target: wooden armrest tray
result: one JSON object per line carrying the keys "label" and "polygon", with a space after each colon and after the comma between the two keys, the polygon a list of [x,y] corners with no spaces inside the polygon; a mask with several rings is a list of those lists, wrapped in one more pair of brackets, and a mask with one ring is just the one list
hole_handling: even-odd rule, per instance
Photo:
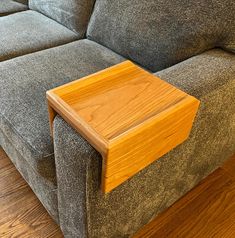
{"label": "wooden armrest tray", "polygon": [[106,193],[110,191],[181,143],[188,138],[199,105],[199,101],[191,96],[138,67],[129,60],[94,74],[51,90],[47,92],[47,97],[49,108],[49,113],[51,128],[54,117],[58,113],[82,135],[96,150],[100,152],[103,158],[102,179],[102,190]]}

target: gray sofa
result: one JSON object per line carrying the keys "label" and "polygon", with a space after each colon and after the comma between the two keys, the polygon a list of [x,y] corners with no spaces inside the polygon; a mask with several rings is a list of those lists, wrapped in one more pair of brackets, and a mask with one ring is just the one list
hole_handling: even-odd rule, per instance
{"label": "gray sofa", "polygon": [[[148,0],[72,0],[68,2],[64,0],[29,0],[30,10],[0,17],[0,144],[50,214],[62,229],[65,237],[72,238],[102,238],[131,237],[144,225],[186,193],[235,153],[235,2],[231,0],[198,1]],[[105,196],[100,190],[101,174],[101,155],[59,116],[54,119],[54,140],[50,136],[46,99],[45,94],[47,90],[93,73],[126,60],[131,60],[142,67],[197,98],[202,102],[189,139],[185,142],[137,174]]]}

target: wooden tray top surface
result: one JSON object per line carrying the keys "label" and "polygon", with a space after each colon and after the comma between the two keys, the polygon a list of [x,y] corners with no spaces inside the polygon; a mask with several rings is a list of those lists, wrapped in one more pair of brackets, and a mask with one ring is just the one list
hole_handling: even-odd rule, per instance
{"label": "wooden tray top surface", "polygon": [[103,172],[102,185],[104,192],[108,192],[123,182],[186,139],[191,129],[193,121],[200,101],[158,78],[152,74],[138,67],[129,60],[119,64],[99,72],[51,90],[47,92],[47,96],[49,107],[51,127],[54,116],[58,113],[95,147],[103,155]]}

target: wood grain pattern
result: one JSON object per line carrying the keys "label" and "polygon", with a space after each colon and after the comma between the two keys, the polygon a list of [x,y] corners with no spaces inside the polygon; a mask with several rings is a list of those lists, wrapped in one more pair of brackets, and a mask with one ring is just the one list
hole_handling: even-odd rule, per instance
{"label": "wood grain pattern", "polygon": [[34,194],[30,188],[10,161],[0,146],[0,237],[3,238],[17,237],[28,238],[63,238],[61,231],[51,218]]}
{"label": "wood grain pattern", "polygon": [[49,115],[51,126],[56,111],[96,148],[103,155],[103,166],[102,189],[105,193],[109,192],[116,187],[188,138],[199,104],[198,100],[138,67],[129,61],[125,62],[84,78],[51,90],[47,92],[47,96],[49,108]]}
{"label": "wood grain pattern", "polygon": [[196,187],[163,213],[159,215],[150,223],[141,229],[133,238],[174,238],[178,237],[183,238],[209,238],[213,237],[218,238],[231,238],[235,237],[235,175],[235,155],[233,158],[226,162],[224,166],[216,170],[216,171],[206,178]]}

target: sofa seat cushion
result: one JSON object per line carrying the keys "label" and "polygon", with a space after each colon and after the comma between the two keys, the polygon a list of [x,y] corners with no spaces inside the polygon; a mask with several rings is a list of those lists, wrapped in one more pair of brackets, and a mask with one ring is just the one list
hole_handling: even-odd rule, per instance
{"label": "sofa seat cushion", "polygon": [[88,38],[93,40],[138,63],[154,72],[171,66],[193,56],[215,47],[220,47],[235,52],[235,0],[215,0],[211,1],[203,0],[182,0],[178,1],[174,0],[97,0],[95,6],[88,28]]}
{"label": "sofa seat cushion", "polygon": [[86,31],[88,22],[93,9],[94,4],[95,0],[68,0],[70,1],[62,0],[29,0],[29,8],[33,10],[37,11],[53,19],[63,25],[67,27],[71,30],[75,32],[80,36],[78,37],[83,37]]}
{"label": "sofa seat cushion", "polygon": [[30,10],[28,11],[21,12],[3,17],[0,18],[0,62],[8,59],[26,54],[60,45],[73,41],[78,39],[77,35],[65,27],[61,25],[53,20],[41,14]]}
{"label": "sofa seat cushion", "polygon": [[28,9],[28,6],[24,4],[19,1],[9,0],[1,0],[0,7],[0,16],[4,16],[12,13],[23,11]]}
{"label": "sofa seat cushion", "polygon": [[123,58],[104,47],[98,44],[88,40],[77,41],[61,46],[20,57],[0,63],[0,128],[17,150],[28,162],[38,172],[45,177],[53,180],[55,176],[55,171],[53,149],[53,145],[50,134],[46,98],[46,91],[55,87],[77,79],[121,62]]}

